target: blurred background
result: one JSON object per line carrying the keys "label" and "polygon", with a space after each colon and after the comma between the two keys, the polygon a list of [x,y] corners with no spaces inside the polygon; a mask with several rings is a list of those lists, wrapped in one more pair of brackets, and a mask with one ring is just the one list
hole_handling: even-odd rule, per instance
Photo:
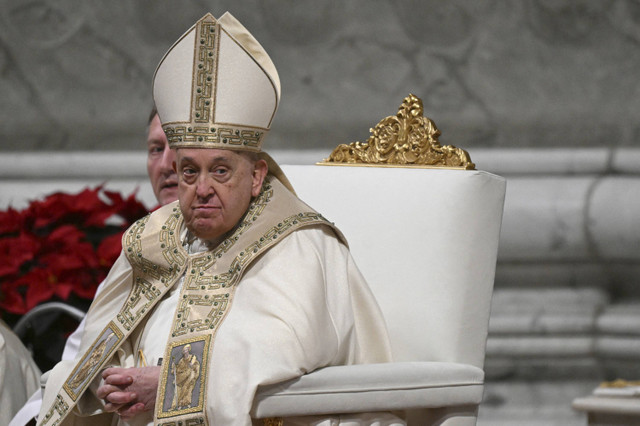
{"label": "blurred background", "polygon": [[173,42],[207,11],[217,16],[228,10],[241,21],[266,48],[278,70],[282,84],[282,102],[264,148],[283,164],[311,164],[327,156],[337,144],[367,140],[370,127],[395,112],[409,92],[423,99],[425,113],[442,130],[441,143],[466,149],[478,168],[508,177],[508,187],[486,361],[487,384],[479,425],[585,425],[585,414],[571,409],[572,399],[589,394],[603,380],[640,378],[640,200],[640,120],[640,2],[635,0],[487,0],[483,1],[387,0],[318,1],[282,0],[139,0],[127,2],[105,2],[81,0],[0,0],[0,208],[21,208],[34,199],[57,190],[73,191],[103,182],[127,193],[135,189],[148,207],[155,205],[145,175],[145,131],[151,104],[151,81],[156,65]]}

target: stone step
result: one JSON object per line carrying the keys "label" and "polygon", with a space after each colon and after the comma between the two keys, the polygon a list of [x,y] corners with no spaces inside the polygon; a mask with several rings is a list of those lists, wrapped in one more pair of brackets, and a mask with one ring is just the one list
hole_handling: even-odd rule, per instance
{"label": "stone step", "polygon": [[601,383],[596,380],[529,380],[525,381],[487,381],[483,401],[480,407],[477,425],[482,426],[584,426],[586,422],[586,415],[571,408],[572,399],[588,395]]}

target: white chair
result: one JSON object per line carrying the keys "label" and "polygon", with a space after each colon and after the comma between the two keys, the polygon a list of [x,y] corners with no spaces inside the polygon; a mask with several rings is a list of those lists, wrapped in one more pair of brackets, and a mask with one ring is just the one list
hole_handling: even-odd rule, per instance
{"label": "white chair", "polygon": [[[255,418],[283,417],[305,415],[403,410],[410,425],[475,425],[484,385],[483,367],[492,292],[506,183],[504,179],[483,171],[439,169],[375,167],[330,167],[318,165],[282,167],[300,197],[339,227],[349,242],[352,254],[376,297],[387,322],[394,359],[394,363],[328,367],[287,382],[258,389],[251,414]],[[441,148],[437,143],[439,132],[430,120],[426,119],[433,127],[431,144]]]}

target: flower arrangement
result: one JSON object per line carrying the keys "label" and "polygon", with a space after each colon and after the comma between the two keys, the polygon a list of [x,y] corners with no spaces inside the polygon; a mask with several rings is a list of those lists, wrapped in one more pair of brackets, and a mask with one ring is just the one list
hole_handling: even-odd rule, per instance
{"label": "flower arrangement", "polygon": [[105,277],[121,250],[121,236],[128,226],[148,212],[142,203],[137,200],[135,192],[124,199],[120,193],[105,190],[102,185],[92,189],[87,188],[76,194],[54,193],[41,200],[32,201],[28,207],[20,211],[10,208],[0,212],[0,314],[8,324],[14,323],[22,315],[40,303],[51,301],[62,301],[86,310],[92,299],[99,284]]}

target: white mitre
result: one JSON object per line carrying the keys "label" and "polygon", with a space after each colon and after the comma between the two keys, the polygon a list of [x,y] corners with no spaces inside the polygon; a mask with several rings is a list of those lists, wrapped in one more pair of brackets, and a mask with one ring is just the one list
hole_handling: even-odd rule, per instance
{"label": "white mitre", "polygon": [[159,116],[172,148],[189,147],[231,148],[259,151],[276,112],[280,96],[280,82],[275,66],[260,44],[231,14],[226,13],[217,21],[209,12],[184,34],[166,53],[157,67],[153,81],[153,95]]}
{"label": "white mitre", "polygon": [[275,66],[264,49],[242,24],[227,12],[217,20],[209,12],[177,40],[160,61],[153,78],[153,95],[160,119],[171,148],[208,148],[240,150],[258,152],[268,163],[270,172],[292,190],[291,186],[279,167],[269,155],[261,151],[264,139],[270,128],[280,100],[280,80]]}

